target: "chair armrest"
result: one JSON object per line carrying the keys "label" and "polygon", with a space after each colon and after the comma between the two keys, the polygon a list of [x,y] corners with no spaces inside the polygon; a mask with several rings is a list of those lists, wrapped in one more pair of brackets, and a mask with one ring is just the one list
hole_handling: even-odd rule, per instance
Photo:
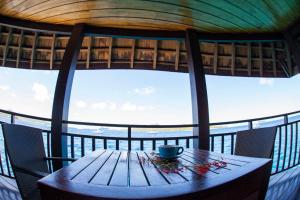
{"label": "chair armrest", "polygon": [[30,170],[25,168],[17,167],[13,167],[13,169],[17,172],[23,173],[29,175],[39,178],[43,178],[48,175],[50,174],[48,173],[47,173],[39,171]]}
{"label": "chair armrest", "polygon": [[73,162],[77,160],[78,159],[73,158],[69,158],[57,157],[47,157],[43,158],[46,160],[57,161],[69,161]]}

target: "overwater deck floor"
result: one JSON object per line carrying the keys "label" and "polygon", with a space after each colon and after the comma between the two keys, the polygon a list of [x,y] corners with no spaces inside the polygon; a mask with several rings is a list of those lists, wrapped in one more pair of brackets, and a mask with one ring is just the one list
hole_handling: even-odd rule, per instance
{"label": "overwater deck floor", "polygon": [[[300,200],[300,167],[295,167],[291,169],[280,173],[276,175],[271,176],[269,186],[269,188],[266,196],[266,200]],[[21,197],[18,190],[15,180],[1,176],[0,177],[0,200],[21,200]]]}

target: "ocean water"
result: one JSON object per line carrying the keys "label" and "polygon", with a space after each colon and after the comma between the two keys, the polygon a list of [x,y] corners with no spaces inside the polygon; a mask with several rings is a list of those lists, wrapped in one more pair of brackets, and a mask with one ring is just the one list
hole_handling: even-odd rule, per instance
{"label": "ocean water", "polygon": [[[300,158],[295,155],[299,155],[299,149],[294,148],[296,143],[300,145],[300,135],[295,131],[300,129],[298,122],[292,125],[282,129],[282,138],[281,148],[282,150],[287,149],[285,163],[284,160],[284,156],[283,152],[278,156],[279,144],[279,134],[277,134],[274,149],[273,166],[272,170],[274,173],[279,162],[279,169],[287,167],[288,163],[297,163]],[[68,131],[69,133],[107,137],[120,137],[125,139],[120,141],[119,146],[121,150],[128,150],[127,133],[127,128],[119,128],[103,127],[70,125]],[[162,128],[156,129],[134,128],[132,130],[132,138],[161,138],[161,140],[156,141],[156,148],[164,144],[164,137],[177,137],[192,136],[192,128],[184,128],[172,129]],[[212,126],[210,131],[212,135],[222,133],[232,133],[241,130],[245,130],[249,127],[247,123],[241,123],[237,124],[224,125],[216,126]],[[50,123],[42,121],[35,120],[18,117],[15,122],[20,124],[41,128],[45,130],[50,130]],[[273,118],[272,120],[268,120],[253,122],[253,128],[273,126],[283,124],[283,119],[282,118]],[[82,142],[80,137],[74,137],[74,155],[76,159],[82,156]],[[5,157],[2,130],[0,132],[0,145],[1,157],[4,172],[8,175],[8,169]],[[231,154],[231,136],[225,136],[224,141],[224,154]],[[92,139],[88,138],[84,138],[84,156],[92,151]],[[221,137],[215,137],[214,144],[214,152],[221,152]],[[104,149],[104,143],[102,139],[96,139],[95,143],[96,149]],[[152,151],[152,141],[144,141],[144,151]],[[107,140],[107,149],[116,149],[116,144],[115,140]],[[140,142],[132,140],[132,150],[140,150]],[[9,123],[10,121],[9,115],[0,114],[0,121]],[[67,136],[68,150],[68,156],[71,157],[71,137]],[[300,115],[289,116],[289,122],[297,121],[300,120]],[[184,139],[179,140],[179,145],[186,147],[186,140]],[[47,143],[46,132],[44,135],[45,150],[47,150]],[[167,144],[175,144],[175,140],[170,140]],[[190,138],[190,147],[193,147],[193,140]],[[297,133],[298,135],[298,141],[295,140]],[[287,138],[285,138],[285,131],[287,131]],[[285,139],[287,139],[286,148],[285,145]],[[292,137],[294,141],[290,141]],[[233,145],[234,147],[235,142],[234,140]]]}

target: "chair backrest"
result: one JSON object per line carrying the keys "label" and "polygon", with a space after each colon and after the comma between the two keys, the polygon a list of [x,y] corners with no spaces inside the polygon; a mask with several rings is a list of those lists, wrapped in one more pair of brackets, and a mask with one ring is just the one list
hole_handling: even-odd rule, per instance
{"label": "chair backrest", "polygon": [[47,164],[48,163],[44,160],[45,154],[42,132],[40,129],[20,125],[6,124],[2,124],[2,127],[5,144],[7,151],[20,192],[23,199],[35,199],[40,195],[36,195],[38,192],[37,182],[39,178],[14,170],[15,167],[22,168],[34,171],[38,171],[46,173],[50,173]]}
{"label": "chair backrest", "polygon": [[277,127],[269,127],[265,128],[262,128],[249,130],[241,131],[237,132],[236,142],[235,149],[235,155],[263,158],[271,158],[274,146],[275,139],[276,135]]}

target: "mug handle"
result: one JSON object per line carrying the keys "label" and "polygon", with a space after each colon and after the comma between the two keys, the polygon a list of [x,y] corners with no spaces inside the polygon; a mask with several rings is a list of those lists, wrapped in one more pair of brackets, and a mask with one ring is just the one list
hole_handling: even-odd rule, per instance
{"label": "mug handle", "polygon": [[184,149],[183,147],[179,147],[178,150],[177,155],[179,155],[183,153]]}

